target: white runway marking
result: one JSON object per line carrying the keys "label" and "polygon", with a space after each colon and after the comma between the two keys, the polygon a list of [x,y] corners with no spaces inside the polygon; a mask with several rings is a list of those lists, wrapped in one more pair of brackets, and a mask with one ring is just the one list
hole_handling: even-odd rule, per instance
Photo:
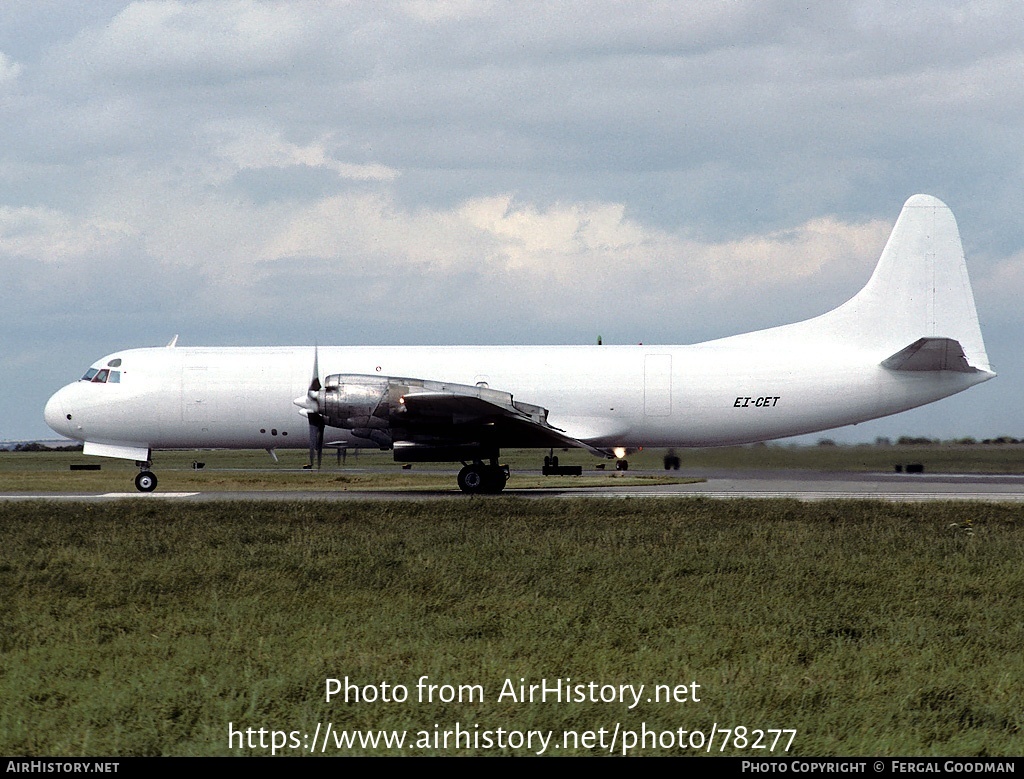
{"label": "white runway marking", "polygon": [[197,492],[153,493],[127,492],[123,493],[85,494],[33,494],[11,495],[0,495],[0,500],[60,500],[70,501],[133,498],[185,498],[197,496],[201,494]]}
{"label": "white runway marking", "polygon": [[153,492],[149,493],[133,492],[122,492],[120,493],[106,493],[99,496],[106,498],[172,498],[191,497],[201,494],[197,492],[183,492],[167,493]]}

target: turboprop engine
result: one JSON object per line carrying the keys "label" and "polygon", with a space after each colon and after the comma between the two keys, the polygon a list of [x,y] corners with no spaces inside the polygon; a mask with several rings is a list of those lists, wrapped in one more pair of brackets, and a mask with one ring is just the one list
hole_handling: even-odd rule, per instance
{"label": "turboprop engine", "polygon": [[360,428],[387,429],[391,410],[400,404],[401,390],[408,388],[394,386],[388,378],[369,376],[335,374],[327,377],[322,388],[317,392],[317,406],[327,425],[352,430]]}
{"label": "turboprop engine", "polygon": [[349,430],[354,436],[366,439],[385,449],[391,447],[392,439],[389,432],[391,411],[400,406],[402,393],[408,388],[396,385],[393,379],[375,376],[334,374],[326,378],[323,385],[315,375],[305,396],[295,399],[295,403],[307,417],[310,427],[310,466],[316,456],[318,466],[322,454],[325,426]]}
{"label": "turboprop engine", "polygon": [[[315,355],[313,377],[306,395],[293,400],[309,421],[310,450],[310,467],[321,460],[326,426],[344,429],[385,449],[404,444],[403,455],[399,457],[396,448],[396,459],[404,461],[426,461],[479,458],[484,450],[491,451],[473,436],[467,441],[450,435],[457,426],[482,433],[494,418],[512,420],[550,432],[557,432],[547,424],[547,410],[539,406],[514,401],[511,394],[479,385],[475,386],[410,378],[357,374],[331,374],[321,383],[318,373],[318,359]],[[453,445],[459,446],[457,457],[453,456]]]}

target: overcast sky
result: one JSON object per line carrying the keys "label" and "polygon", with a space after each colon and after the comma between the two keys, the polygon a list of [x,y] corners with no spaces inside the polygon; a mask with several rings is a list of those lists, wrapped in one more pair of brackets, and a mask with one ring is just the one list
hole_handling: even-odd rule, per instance
{"label": "overcast sky", "polygon": [[65,2],[5,0],[0,6],[0,315],[3,328],[0,439],[53,437],[41,419],[44,400],[101,356],[121,348],[164,344],[178,332],[181,345],[425,343],[595,343],[690,343],[813,316],[849,298],[865,283],[904,200],[919,191],[941,197],[958,217],[988,352],[1000,378],[925,409],[829,434],[838,440],[870,441],[877,435],[1024,436],[1020,412],[1024,363],[1019,339],[1024,282],[1024,16],[1019,2],[791,2],[776,0],[664,3],[392,2]]}

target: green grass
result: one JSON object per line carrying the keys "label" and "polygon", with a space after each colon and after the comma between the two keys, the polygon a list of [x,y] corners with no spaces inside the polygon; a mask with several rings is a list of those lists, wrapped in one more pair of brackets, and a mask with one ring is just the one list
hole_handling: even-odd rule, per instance
{"label": "green grass", "polygon": [[[278,451],[278,462],[274,462],[265,451],[217,451],[157,452],[153,466],[159,480],[159,492],[192,491],[208,492],[281,490],[300,491],[458,491],[456,484],[457,463],[417,463],[407,470],[393,461],[391,452],[372,451],[349,456],[343,464],[337,463],[333,452],[326,455],[320,471],[303,470],[309,456],[304,451]],[[0,452],[0,493],[37,492],[92,493],[135,491],[133,480],[138,471],[133,462],[64,452]],[[586,466],[583,477],[541,477],[540,467],[544,453],[532,450],[513,450],[501,459],[513,468],[508,488],[621,486],[689,483],[700,481],[679,472],[640,475],[615,471],[612,462],[606,471],[594,468],[603,462],[584,452],[559,453],[564,461]],[[100,465],[100,471],[70,471],[72,463]],[[200,471],[191,466],[197,461],[205,465]]]}
{"label": "green grass", "polygon": [[896,464],[921,463],[927,473],[1024,474],[1024,445],[971,445],[941,444],[910,446],[886,445],[801,446],[776,444],[735,447],[706,448],[691,450],[676,450],[682,461],[682,473],[689,467],[773,469],[805,469],[821,471],[839,471],[892,473]]}
{"label": "green grass", "polygon": [[[36,755],[216,755],[269,750],[227,750],[228,726],[313,733],[318,722],[340,728],[435,730],[433,725],[515,729],[697,729],[737,726],[798,729],[790,755],[1019,755],[1022,751],[1024,532],[1021,509],[1011,505],[943,503],[926,506],[855,502],[665,500],[549,501],[500,498],[433,502],[142,504],[0,503],[0,753]],[[636,708],[600,703],[517,703],[495,700],[504,680],[522,678],[615,684],[700,684],[700,703],[642,703]],[[424,674],[437,684],[481,684],[487,693],[483,703],[325,703],[325,679],[349,677],[361,684],[414,684]],[[407,754],[461,754],[468,750],[413,750]],[[675,750],[646,749],[642,754],[678,754]]]}
{"label": "green grass", "polygon": [[[508,450],[501,459],[512,468],[509,488],[558,487],[674,483],[694,481],[687,476],[704,468],[751,469],[796,469],[892,473],[895,464],[922,463],[927,473],[959,473],[1024,474],[1024,445],[973,445],[889,446],[816,446],[764,445],[677,450],[683,464],[679,471],[665,472],[662,465],[665,449],[649,449],[629,454],[630,471],[616,472],[612,461],[600,460],[581,450],[559,451],[560,463],[580,465],[585,469],[583,478],[541,477],[538,473],[544,452],[537,450]],[[408,470],[393,462],[391,452],[370,451],[349,455],[343,465],[337,462],[332,452],[326,453],[321,472],[302,471],[308,457],[304,451],[279,451],[277,464],[263,451],[201,451],[156,453],[153,468],[160,481],[159,491],[234,491],[267,490],[325,491],[350,490],[454,490],[457,463],[416,463]],[[0,452],[0,492],[75,492],[92,493],[134,491],[132,481],[138,469],[131,462],[62,452]],[[71,463],[100,464],[101,471],[70,471]],[[193,461],[204,462],[203,470],[192,470]],[[659,471],[657,475],[637,471]]]}

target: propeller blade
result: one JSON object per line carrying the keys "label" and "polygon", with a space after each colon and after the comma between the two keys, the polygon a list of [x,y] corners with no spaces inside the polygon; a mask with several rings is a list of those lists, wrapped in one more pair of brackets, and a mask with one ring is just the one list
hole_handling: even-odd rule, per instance
{"label": "propeller blade", "polygon": [[322,417],[318,414],[309,413],[307,416],[309,421],[308,431],[309,435],[309,468],[312,469],[315,461],[317,469],[321,467],[325,425]]}
{"label": "propeller blade", "polygon": [[313,374],[309,390],[310,393],[317,393],[322,387],[319,377],[318,358],[318,346],[314,346],[314,359]]}
{"label": "propeller blade", "polygon": [[317,427],[317,436],[316,445],[317,461],[316,465],[318,472],[321,468],[324,440],[325,426],[322,424]]}
{"label": "propeller blade", "polygon": [[309,449],[309,463],[308,468],[312,469],[315,463],[318,471],[321,467],[324,438],[325,420],[321,413],[319,394],[322,388],[319,376],[318,353],[318,346],[314,346],[314,361],[311,381],[306,394],[298,398],[294,399],[293,403],[300,408],[300,413],[306,416],[308,421]]}
{"label": "propeller blade", "polygon": [[305,395],[294,399],[292,403],[302,409],[300,413],[307,416],[319,413],[320,409],[319,402],[319,392],[323,388],[319,378],[318,357],[318,347],[314,347],[314,362],[311,382]]}

